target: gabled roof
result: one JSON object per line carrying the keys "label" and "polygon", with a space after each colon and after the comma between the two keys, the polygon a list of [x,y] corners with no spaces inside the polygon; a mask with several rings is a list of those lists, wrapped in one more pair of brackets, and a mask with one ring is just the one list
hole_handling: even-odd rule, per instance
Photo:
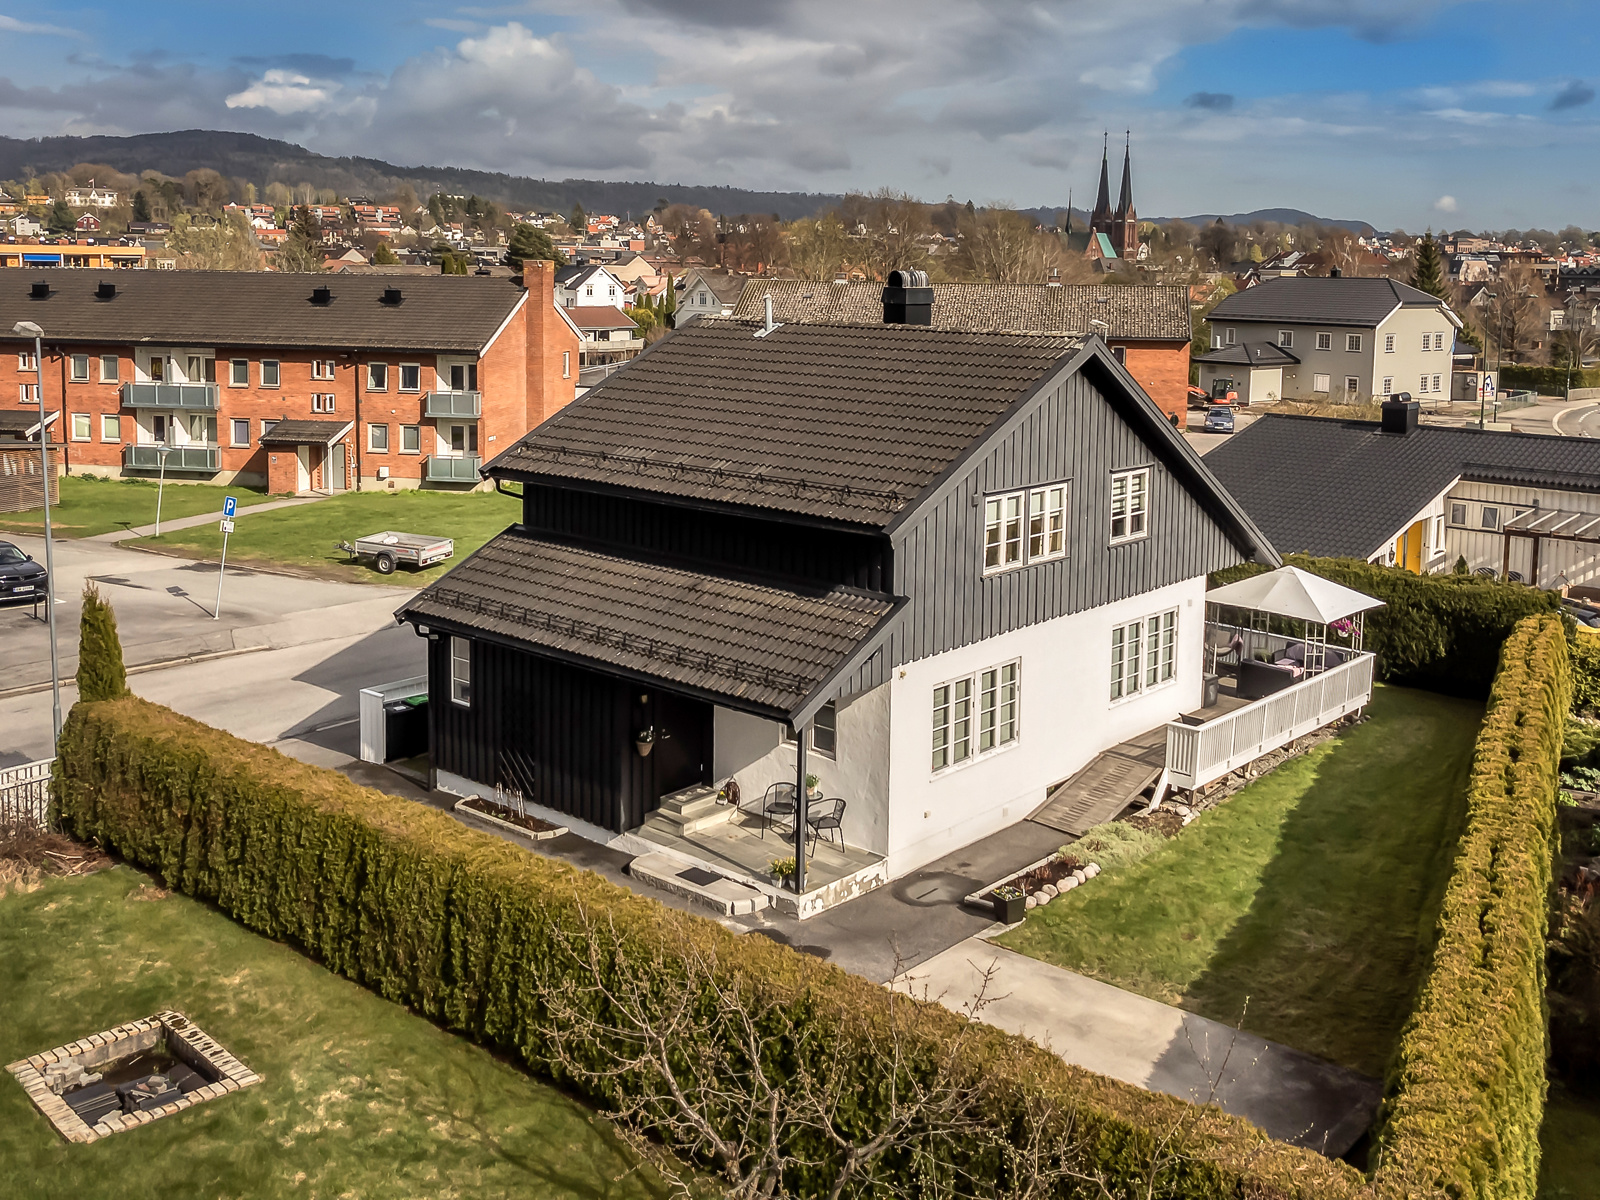
{"label": "gabled roof", "polygon": [[[0,409],[0,434],[32,438],[37,435],[40,425],[40,417],[37,408],[33,409]],[[47,413],[44,420],[47,425],[54,423],[57,413]]]}
{"label": "gabled roof", "polygon": [[[971,331],[1002,331],[1081,335],[1099,332],[1108,340],[1149,340],[1187,343],[1193,338],[1187,287],[1156,285],[1120,285],[935,284],[932,323],[935,328]],[[776,321],[883,325],[882,285],[874,282],[816,282],[752,278],[746,282],[732,316],[752,320],[764,319],[766,295],[773,297]]]}
{"label": "gabled roof", "polygon": [[1299,363],[1299,358],[1286,349],[1267,342],[1250,342],[1222,348],[1197,357],[1193,361],[1200,363],[1238,365],[1264,368]]}
{"label": "gabled roof", "polygon": [[686,292],[693,289],[697,281],[715,296],[721,304],[737,304],[747,283],[746,277],[733,275],[729,273],[698,268],[684,276],[680,289]]}
{"label": "gabled roof", "polygon": [[787,325],[757,339],[758,323],[704,317],[675,332],[504,451],[485,468],[498,477],[542,476],[587,480],[677,496],[886,527],[1003,413],[1070,358],[1078,345],[1066,337],[975,334],[912,327]]}
{"label": "gabled roof", "polygon": [[279,421],[259,438],[260,445],[326,445],[332,443],[345,434],[353,427],[353,421],[297,419],[285,419]]}
{"label": "gabled roof", "polygon": [[[50,271],[9,270],[0,272],[0,340],[17,340],[11,331],[17,321],[33,321],[44,327],[47,341],[66,343],[134,343],[229,347],[315,347],[475,353],[485,347],[527,296],[519,281],[492,277],[427,275],[397,279],[385,276],[203,271]],[[102,278],[116,285],[116,297],[104,301],[95,295]],[[52,288],[48,299],[31,299],[30,288],[42,279]],[[323,285],[331,289],[331,303],[313,304],[312,290]],[[403,292],[400,304],[382,303],[384,290],[397,287]]]}
{"label": "gabled roof", "polygon": [[1442,300],[1408,285],[1386,277],[1349,278],[1339,277],[1290,276],[1266,279],[1253,287],[1226,297],[1210,312],[1210,321],[1273,321],[1338,325],[1374,328],[1401,306],[1442,309],[1452,323],[1459,327],[1460,322]]}
{"label": "gabled roof", "polygon": [[564,310],[574,325],[581,329],[616,328],[633,328],[635,324],[634,320],[618,307],[611,305],[599,306],[572,306]]}
{"label": "gabled roof", "polygon": [[1205,456],[1206,465],[1242,505],[1281,552],[1367,558],[1379,552],[1437,496],[1459,479],[1584,492],[1600,492],[1600,440],[1423,425],[1405,435],[1383,434],[1379,423],[1273,414],[1262,417]]}
{"label": "gabled roof", "polygon": [[668,684],[746,709],[786,718],[867,641],[897,606],[893,598],[841,587],[822,592],[755,578],[744,578],[532,534],[515,527],[497,536],[400,609],[397,617],[426,624],[432,622],[542,648],[546,651]]}

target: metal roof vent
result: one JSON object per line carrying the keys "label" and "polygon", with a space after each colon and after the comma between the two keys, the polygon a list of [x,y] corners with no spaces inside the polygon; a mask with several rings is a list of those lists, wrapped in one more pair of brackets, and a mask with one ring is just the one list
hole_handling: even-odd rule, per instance
{"label": "metal roof vent", "polygon": [[1393,395],[1381,403],[1381,432],[1388,434],[1407,435],[1417,428],[1420,403],[1412,400],[1410,392],[1402,392]]}
{"label": "metal roof vent", "polygon": [[102,300],[112,300],[117,294],[117,286],[114,282],[103,280],[98,283],[95,294],[97,299]]}
{"label": "metal roof vent", "polygon": [[395,287],[385,287],[380,298],[380,303],[391,306],[399,306],[403,301],[403,294],[402,289]]}
{"label": "metal roof vent", "polygon": [[38,300],[47,299],[51,293],[51,288],[47,281],[40,280],[31,284],[30,291],[30,298]]}
{"label": "metal roof vent", "polygon": [[331,288],[325,285],[320,285],[313,289],[310,299],[313,304],[323,306],[330,304],[333,298]]}
{"label": "metal roof vent", "polygon": [[931,325],[933,292],[925,272],[912,269],[897,269],[889,273],[882,295],[885,324]]}

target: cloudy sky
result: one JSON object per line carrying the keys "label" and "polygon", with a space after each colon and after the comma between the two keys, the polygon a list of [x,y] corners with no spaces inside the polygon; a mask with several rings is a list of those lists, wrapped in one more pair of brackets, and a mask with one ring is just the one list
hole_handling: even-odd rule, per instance
{"label": "cloudy sky", "polygon": [[573,176],[825,191],[894,186],[926,197],[1058,206],[1091,198],[1104,130],[1133,130],[1137,207],[1148,216],[1285,206],[1392,227],[1600,226],[1600,77],[1594,0],[975,0],[550,0],[479,7],[403,0],[229,4],[184,0],[78,5],[0,3],[0,131],[16,136],[221,128],[282,137],[327,153],[357,153],[405,164],[458,165],[554,178]]}

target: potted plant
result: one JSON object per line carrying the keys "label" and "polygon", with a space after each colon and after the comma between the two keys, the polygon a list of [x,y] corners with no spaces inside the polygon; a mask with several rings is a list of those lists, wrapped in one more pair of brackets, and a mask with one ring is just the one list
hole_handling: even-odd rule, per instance
{"label": "potted plant", "polygon": [[805,778],[805,784],[808,798],[813,800],[822,798],[819,785],[821,780],[817,774],[807,774]]}
{"label": "potted plant", "polygon": [[996,920],[1007,925],[1019,923],[1024,919],[1026,909],[1025,905],[1026,897],[1020,888],[1010,884],[1006,884],[995,888],[991,894]]}
{"label": "potted plant", "polygon": [[769,864],[768,871],[776,886],[782,887],[788,879],[794,875],[796,867],[795,858],[791,856],[772,860]]}
{"label": "potted plant", "polygon": [[648,757],[652,751],[655,738],[653,727],[646,727],[637,733],[635,739],[635,746],[640,758]]}

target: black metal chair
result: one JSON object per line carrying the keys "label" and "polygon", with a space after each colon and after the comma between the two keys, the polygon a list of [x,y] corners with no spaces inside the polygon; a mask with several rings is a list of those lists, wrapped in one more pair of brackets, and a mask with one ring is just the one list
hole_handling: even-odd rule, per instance
{"label": "black metal chair", "polygon": [[[763,840],[769,827],[792,833],[796,816],[796,786],[792,783],[778,783],[770,786],[763,795],[761,803],[761,815],[763,819],[760,835]],[[783,824],[786,817],[787,825]]]}
{"label": "black metal chair", "polygon": [[846,807],[846,801],[841,798],[834,798],[829,802],[832,806],[831,811],[821,811],[814,815],[808,815],[807,821],[811,840],[813,844],[826,832],[831,845],[835,843],[835,835],[837,835],[837,844],[842,846],[842,820]]}

